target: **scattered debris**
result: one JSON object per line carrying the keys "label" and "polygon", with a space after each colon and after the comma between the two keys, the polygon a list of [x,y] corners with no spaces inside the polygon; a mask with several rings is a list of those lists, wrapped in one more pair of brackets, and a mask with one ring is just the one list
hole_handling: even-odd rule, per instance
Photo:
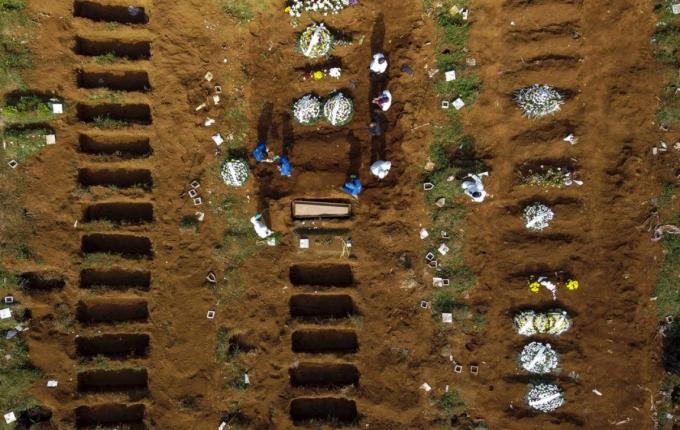
{"label": "scattered debris", "polygon": [[431,389],[432,389],[430,385],[426,383],[423,383],[419,388],[427,392],[431,391]]}
{"label": "scattered debris", "polygon": [[429,233],[426,228],[421,228],[419,235],[422,240],[426,239],[429,235]]}

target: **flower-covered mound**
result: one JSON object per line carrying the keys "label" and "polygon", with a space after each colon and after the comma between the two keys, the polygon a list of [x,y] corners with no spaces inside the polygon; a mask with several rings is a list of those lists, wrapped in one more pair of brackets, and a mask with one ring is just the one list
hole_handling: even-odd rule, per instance
{"label": "flower-covered mound", "polygon": [[565,311],[558,309],[539,313],[532,310],[522,311],[516,314],[513,319],[514,326],[517,333],[523,336],[532,336],[538,334],[546,334],[555,336],[559,336],[570,329],[572,325],[572,320]]}
{"label": "flower-covered mound", "polygon": [[310,93],[296,100],[293,104],[293,116],[300,124],[307,125],[311,125],[319,121],[322,115],[322,103],[319,97]]}
{"label": "flower-covered mound", "polygon": [[563,96],[556,90],[552,86],[535,84],[528,87],[522,88],[514,92],[514,100],[528,118],[541,118],[559,111],[561,106],[564,102]]}
{"label": "flower-covered mound", "polygon": [[549,373],[556,369],[559,363],[559,355],[556,351],[552,349],[551,345],[547,343],[535,342],[531,342],[525,346],[519,355],[519,363],[522,369],[535,374],[544,374]]}
{"label": "flower-covered mound", "polygon": [[542,412],[550,412],[555,410],[560,407],[565,403],[564,394],[560,387],[551,383],[537,383],[535,384],[530,384],[526,397],[527,404],[532,408]]}
{"label": "flower-covered mound", "polygon": [[554,217],[553,211],[548,207],[542,203],[536,202],[526,207],[523,212],[523,216],[526,228],[535,231],[540,231],[548,227],[550,222]]}
{"label": "flower-covered mound", "polygon": [[293,0],[289,7],[287,8],[288,12],[291,17],[300,17],[303,12],[320,13],[324,15],[333,14],[337,14],[347,7],[351,4],[351,0]]}
{"label": "flower-covered mound", "polygon": [[220,174],[225,184],[234,187],[240,187],[245,184],[250,174],[250,170],[248,165],[245,160],[239,159],[233,159],[224,162]]}
{"label": "flower-covered mound", "polygon": [[327,29],[323,23],[317,24],[315,23],[308,26],[299,36],[297,47],[300,52],[305,56],[309,58],[318,58],[328,55],[333,47],[333,34]]}
{"label": "flower-covered mound", "polygon": [[341,92],[337,92],[329,97],[324,106],[324,115],[329,122],[334,126],[342,126],[348,124],[351,120],[353,116],[354,110],[352,99],[346,96]]}

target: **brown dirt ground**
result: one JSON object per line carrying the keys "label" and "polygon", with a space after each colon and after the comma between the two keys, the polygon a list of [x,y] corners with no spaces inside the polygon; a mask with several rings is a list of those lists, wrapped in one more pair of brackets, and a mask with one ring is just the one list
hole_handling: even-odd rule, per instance
{"label": "brown dirt ground", "polygon": [[[31,243],[42,259],[41,269],[54,269],[68,279],[64,290],[27,298],[34,313],[29,347],[34,364],[61,383],[56,391],[38,386],[34,394],[54,411],[53,428],[73,428],[75,407],[115,401],[145,403],[149,429],[214,429],[231,403],[238,402],[252,429],[291,429],[288,405],[293,398],[319,393],[289,386],[288,369],[295,361],[320,359],[291,351],[291,333],[310,324],[289,317],[288,300],[292,294],[313,289],[292,287],[287,270],[294,263],[341,261],[336,257],[298,253],[286,204],[294,197],[343,198],[338,188],[350,171],[359,168],[367,189],[353,206],[351,264],[357,284],[348,289],[363,316],[360,320],[331,322],[358,332],[359,352],[346,356],[324,355],[323,360],[353,362],[361,372],[360,386],[339,393],[357,400],[361,429],[433,429],[431,399],[417,388],[427,381],[439,396],[447,384],[461,392],[473,415],[483,417],[491,429],[614,428],[650,428],[650,398],[658,374],[653,301],[653,269],[660,251],[634,228],[644,220],[655,188],[646,154],[655,132],[651,122],[661,81],[656,79],[648,44],[654,21],[648,1],[586,2],[473,0],[470,47],[485,85],[476,105],[464,118],[468,132],[475,136],[491,172],[488,202],[469,207],[467,256],[479,276],[479,284],[464,301],[487,312],[487,326],[481,335],[450,334],[448,341],[458,362],[480,362],[480,376],[454,376],[432,316],[418,307],[419,300],[431,294],[417,230],[428,220],[418,183],[431,135],[428,127],[416,128],[442,115],[424,66],[432,64],[435,29],[416,0],[367,2],[325,21],[353,33],[355,44],[337,51],[346,73],[341,82],[301,83],[297,69],[306,64],[293,50],[294,31],[278,2],[267,1],[253,22],[238,27],[209,1],[150,2],[148,25],[112,28],[72,16],[71,1],[30,0],[31,8],[40,13],[35,49],[38,67],[26,78],[34,90],[55,92],[73,103],[88,100],[88,90],[77,88],[73,71],[88,60],[73,53],[75,35],[100,35],[151,40],[152,59],[129,65],[149,71],[154,91],[126,99],[151,104],[153,124],[130,129],[151,138],[154,155],[142,160],[113,160],[111,165],[151,168],[154,182],[153,190],[78,190],[76,169],[103,163],[77,151],[78,134],[88,129],[72,112],[56,124],[59,145],[45,150],[28,165],[25,205],[35,215],[36,227]],[[225,89],[222,107],[209,113],[219,115],[240,102],[247,110],[249,148],[264,131],[274,152],[292,143],[294,178],[283,180],[271,165],[258,166],[245,192],[249,197],[248,214],[264,209],[273,229],[285,233],[281,246],[263,249],[240,269],[246,287],[238,299],[219,303],[203,277],[211,269],[228,289],[219,250],[225,223],[213,210],[225,192],[218,178],[215,148],[194,107],[208,90],[200,79],[211,70]],[[516,370],[515,355],[524,341],[512,332],[510,312],[518,307],[549,304],[549,298],[530,296],[520,274],[536,269],[569,270],[582,282],[580,291],[562,295],[560,304],[575,316],[575,328],[554,342],[563,352],[564,373],[577,372],[580,384],[561,377],[569,403],[556,414],[532,415],[522,406],[526,380]],[[118,267],[141,267],[153,273],[150,292],[89,292],[78,288],[79,271],[88,264],[79,252],[82,233],[116,227],[75,225],[88,201],[149,200],[156,207],[154,224],[119,229],[151,238],[155,254],[153,260],[103,262]],[[149,332],[152,342],[149,357],[110,363],[111,368],[143,366],[149,371],[149,390],[143,396],[77,393],[76,373],[90,364],[80,362],[74,350],[74,336],[101,332]],[[290,101],[310,90],[325,94],[338,85],[353,95],[357,109],[352,124],[341,129],[292,127],[285,117]],[[580,160],[585,186],[546,193],[513,185],[514,168],[525,160],[568,156]],[[57,309],[97,298],[141,297],[149,303],[149,322],[88,326],[59,317]],[[373,145],[366,134],[372,91],[366,68],[372,51],[388,52],[392,65],[388,85],[397,100],[390,111],[386,142]],[[508,98],[511,90],[538,81],[570,89],[575,95],[556,117],[538,121],[524,120]],[[224,389],[224,365],[215,362],[217,327],[239,332],[255,349],[243,357],[251,376],[251,387],[243,391]],[[526,233],[519,222],[520,203],[538,198],[556,203],[556,220],[546,236]],[[179,196],[191,180],[200,179],[207,217],[197,233],[179,230],[180,219],[195,212],[188,198]],[[369,178],[367,167],[377,154],[384,154],[395,166],[385,182]],[[317,151],[332,154],[336,145],[338,162],[311,169]],[[546,24],[579,31],[579,39],[564,31],[546,35],[531,31]],[[572,148],[562,141],[564,123],[574,128],[581,142]],[[398,71],[405,62],[417,72],[411,77]],[[415,288],[400,288],[413,275],[419,282]],[[215,321],[204,318],[208,309],[217,309]],[[540,67],[531,60],[546,55]]]}

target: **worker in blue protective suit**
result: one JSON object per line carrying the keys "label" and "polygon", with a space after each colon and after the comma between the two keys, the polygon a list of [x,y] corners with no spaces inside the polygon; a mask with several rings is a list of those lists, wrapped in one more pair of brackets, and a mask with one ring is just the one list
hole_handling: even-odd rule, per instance
{"label": "worker in blue protective suit", "polygon": [[287,156],[284,155],[279,158],[279,170],[282,176],[286,177],[290,177],[292,174],[292,167],[289,161]]}
{"label": "worker in blue protective suit", "polygon": [[261,142],[260,141],[252,153],[253,157],[255,158],[258,163],[267,160],[268,154],[268,150],[265,143]]}
{"label": "worker in blue protective suit", "polygon": [[353,197],[357,199],[362,190],[362,184],[359,178],[353,175],[348,182],[345,183],[342,188],[343,191],[353,196]]}

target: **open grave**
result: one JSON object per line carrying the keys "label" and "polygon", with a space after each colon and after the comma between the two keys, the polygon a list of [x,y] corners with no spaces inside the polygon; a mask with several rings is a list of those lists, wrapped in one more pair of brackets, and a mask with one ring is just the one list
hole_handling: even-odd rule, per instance
{"label": "open grave", "polygon": [[86,301],[79,301],[76,308],[76,313],[78,321],[86,324],[146,321],[149,315],[148,304],[146,300],[140,299],[108,299],[99,298]]}
{"label": "open grave", "polygon": [[103,221],[108,221],[117,224],[135,224],[148,223],[153,221],[153,207],[151,203],[143,202],[106,202],[104,203],[97,203],[87,206],[84,211],[83,218],[84,222]]}
{"label": "open grave", "polygon": [[125,333],[120,334],[105,334],[94,336],[78,336],[75,340],[77,354],[86,357],[99,355],[103,355],[109,357],[146,357],[148,353],[150,338],[148,334]]}
{"label": "open grave", "polygon": [[113,370],[101,369],[83,371],[78,373],[77,378],[77,383],[78,391],[83,392],[114,392],[131,391],[146,390],[148,386],[148,377],[147,370],[143,368],[139,369],[133,368],[128,369],[117,369]]}
{"label": "open grave", "polygon": [[123,57],[132,60],[148,60],[151,56],[151,42],[142,40],[124,40],[113,38],[99,38],[99,39],[77,36],[75,39],[75,53],[79,55],[88,56],[101,56],[113,54],[118,57]]}
{"label": "open grave", "polygon": [[19,281],[24,289],[28,291],[49,291],[62,289],[65,285],[65,281],[63,277],[53,272],[25,272],[18,276]]}
{"label": "open grave", "polygon": [[295,264],[290,267],[289,272],[289,278],[292,284],[296,286],[311,285],[315,286],[342,287],[348,287],[354,284],[352,270],[349,264],[341,263],[304,264]]}
{"label": "open grave", "polygon": [[108,403],[91,406],[81,406],[75,409],[76,428],[81,429],[93,429],[100,428],[105,426],[118,428],[124,426],[124,428],[131,430],[147,430],[147,426],[143,423],[145,411],[145,405],[141,404],[133,404],[129,405],[120,403]]}
{"label": "open grave", "polygon": [[290,382],[293,387],[321,387],[326,388],[356,385],[359,383],[360,374],[356,366],[350,363],[325,363],[303,362],[289,369]]}
{"label": "open grave", "polygon": [[97,186],[124,188],[141,188],[148,190],[152,188],[153,184],[151,171],[147,169],[133,168],[80,168],[78,171],[78,181],[80,185],[84,187]]}
{"label": "open grave", "polygon": [[342,397],[308,397],[293,399],[290,404],[290,415],[292,420],[297,423],[312,420],[316,420],[346,423],[351,423],[357,421],[358,417],[358,413],[355,401]]}
{"label": "open grave", "polygon": [[117,5],[106,4],[99,2],[84,0],[76,0],[74,4],[74,16],[85,18],[95,21],[116,22],[124,24],[147,24],[149,19],[144,7],[137,6]]}
{"label": "open grave", "polygon": [[129,104],[107,103],[93,105],[82,103],[78,103],[76,107],[78,118],[82,121],[90,123],[105,119],[123,122],[131,124],[135,124],[148,125],[152,123],[151,110],[149,104],[139,103]]}
{"label": "open grave", "polygon": [[146,237],[122,234],[105,234],[88,234],[83,236],[81,242],[81,250],[84,254],[95,253],[101,253],[116,254],[125,258],[136,259],[147,257],[153,257],[152,245],[150,239]]}
{"label": "open grave", "polygon": [[114,134],[108,135],[86,134],[79,134],[79,151],[86,154],[102,156],[115,156],[123,158],[139,158],[151,155],[153,151],[151,146],[149,137],[136,135]]}
{"label": "open grave", "polygon": [[80,69],[76,71],[78,87],[92,89],[100,88],[104,88],[115,91],[131,91],[146,92],[151,90],[151,86],[147,72],[142,70],[88,70]]}
{"label": "open grave", "polygon": [[346,294],[299,294],[291,297],[289,302],[290,314],[292,318],[346,318],[356,312],[352,297]]}
{"label": "open grave", "polygon": [[353,353],[357,352],[359,347],[357,335],[355,331],[350,329],[329,329],[321,328],[319,329],[304,329],[296,330],[292,335],[292,351],[298,353]]}
{"label": "open grave", "polygon": [[150,271],[138,270],[112,269],[85,269],[80,272],[80,288],[104,288],[121,290],[130,289],[138,289],[146,291],[150,288],[151,279],[151,275]]}

